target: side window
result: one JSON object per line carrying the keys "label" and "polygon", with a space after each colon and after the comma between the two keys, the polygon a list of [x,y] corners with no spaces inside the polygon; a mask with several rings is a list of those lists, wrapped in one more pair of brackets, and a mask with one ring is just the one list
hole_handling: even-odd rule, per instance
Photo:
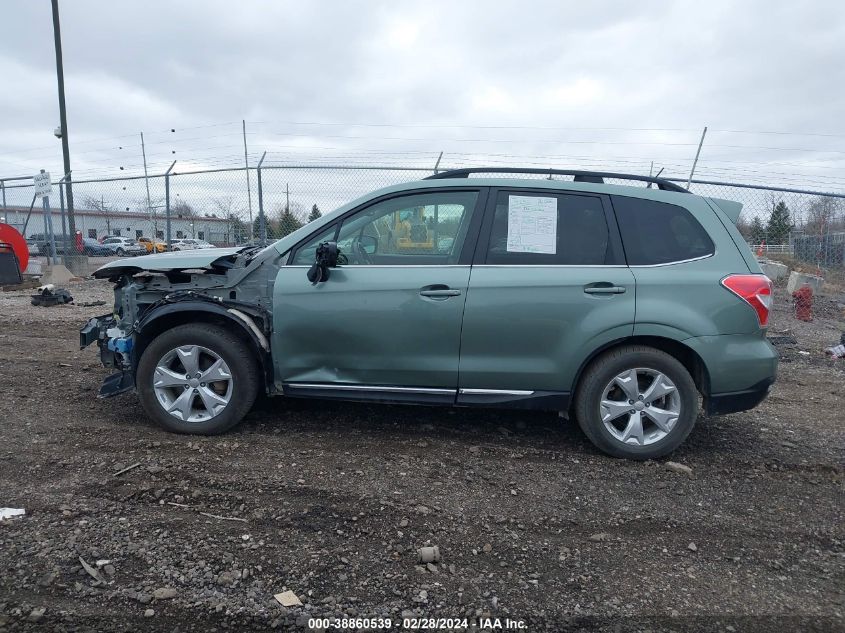
{"label": "side window", "polygon": [[601,265],[607,263],[610,246],[609,233],[602,201],[598,197],[557,193],[553,191],[541,192],[500,191],[497,197],[495,211],[486,260],[486,264],[513,265]]}
{"label": "side window", "polygon": [[465,238],[478,195],[475,191],[454,191],[450,192],[426,192],[402,196],[379,202],[348,217],[342,223],[337,240],[341,252],[347,256],[348,265],[396,265],[451,264],[457,263]]}
{"label": "side window", "polygon": [[715,250],[713,243],[705,230],[687,209],[676,205],[632,197],[614,196],[612,201],[622,237],[628,265],[654,265],[682,261],[712,255]]}
{"label": "side window", "polygon": [[298,248],[290,262],[289,265],[306,265],[310,266],[314,263],[318,246],[324,242],[334,240],[337,226],[333,225],[323,231]]}

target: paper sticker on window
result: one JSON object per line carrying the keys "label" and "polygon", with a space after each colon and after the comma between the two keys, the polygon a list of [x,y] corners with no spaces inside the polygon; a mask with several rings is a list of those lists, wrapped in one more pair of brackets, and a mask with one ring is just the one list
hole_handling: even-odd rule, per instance
{"label": "paper sticker on window", "polygon": [[557,198],[526,196],[516,196],[510,195],[508,205],[508,219],[507,252],[514,252],[550,254],[556,254],[557,232]]}

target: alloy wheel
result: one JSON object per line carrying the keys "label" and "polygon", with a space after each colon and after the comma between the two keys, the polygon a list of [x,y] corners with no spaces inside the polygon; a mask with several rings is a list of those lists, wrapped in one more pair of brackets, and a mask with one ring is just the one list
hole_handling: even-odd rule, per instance
{"label": "alloy wheel", "polygon": [[673,381],[660,371],[647,368],[633,368],[625,371],[615,376],[603,390],[599,408],[600,417],[606,430],[619,442],[640,446],[647,446],[662,440],[671,433],[681,415],[681,399],[677,388]]}
{"label": "alloy wheel", "polygon": [[168,351],[154,367],[153,386],[158,402],[168,414],[179,420],[190,422],[207,421],[223,412],[232,398],[233,386],[232,374],[226,362],[216,353],[208,348],[196,345],[185,345]]}

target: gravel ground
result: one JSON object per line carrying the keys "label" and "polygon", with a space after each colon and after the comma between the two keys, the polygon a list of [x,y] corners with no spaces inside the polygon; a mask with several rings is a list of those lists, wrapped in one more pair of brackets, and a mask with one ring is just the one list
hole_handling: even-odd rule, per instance
{"label": "gravel ground", "polygon": [[[177,436],[162,431],[145,418],[134,394],[98,401],[94,394],[105,374],[94,349],[78,350],[77,329],[88,317],[108,311],[110,306],[34,308],[25,292],[0,292],[0,417],[4,421],[0,447],[0,506],[26,508],[26,516],[0,522],[0,630],[107,631],[208,631],[306,628],[310,617],[391,618],[398,631],[403,617],[466,618],[471,627],[486,616],[523,623],[530,630],[843,631],[845,574],[843,539],[843,451],[845,363],[824,357],[823,348],[838,342],[841,313],[828,298],[823,317],[808,325],[794,320],[780,295],[771,331],[790,329],[798,343],[782,346],[781,376],[770,398],[754,411],[701,420],[685,444],[670,458],[692,470],[677,472],[664,460],[633,464],[597,454],[574,425],[551,414],[264,400],[233,433],[211,438]],[[78,301],[112,300],[108,282],[87,281],[67,286]],[[417,565],[417,548],[437,544],[443,560],[427,566]],[[303,606],[282,607],[272,596],[290,589]]]}

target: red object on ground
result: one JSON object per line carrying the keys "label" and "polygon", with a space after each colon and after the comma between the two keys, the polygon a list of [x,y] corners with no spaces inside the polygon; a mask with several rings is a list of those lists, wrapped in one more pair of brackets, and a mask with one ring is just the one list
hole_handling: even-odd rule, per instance
{"label": "red object on ground", "polygon": [[804,321],[813,321],[812,309],[813,293],[812,288],[808,285],[804,285],[792,293],[795,306],[795,315],[797,319]]}
{"label": "red object on ground", "polygon": [[757,255],[758,257],[762,257],[764,252],[764,247],[766,243],[764,239],[759,246],[757,251]]}
{"label": "red object on ground", "polygon": [[82,232],[77,229],[75,237],[75,244],[77,252],[83,252],[83,243]]}
{"label": "red object on ground", "polygon": [[14,253],[17,258],[21,273],[23,273],[27,266],[29,261],[29,255],[28,246],[24,237],[15,228],[8,224],[0,223],[0,242],[6,243],[10,244]]}

